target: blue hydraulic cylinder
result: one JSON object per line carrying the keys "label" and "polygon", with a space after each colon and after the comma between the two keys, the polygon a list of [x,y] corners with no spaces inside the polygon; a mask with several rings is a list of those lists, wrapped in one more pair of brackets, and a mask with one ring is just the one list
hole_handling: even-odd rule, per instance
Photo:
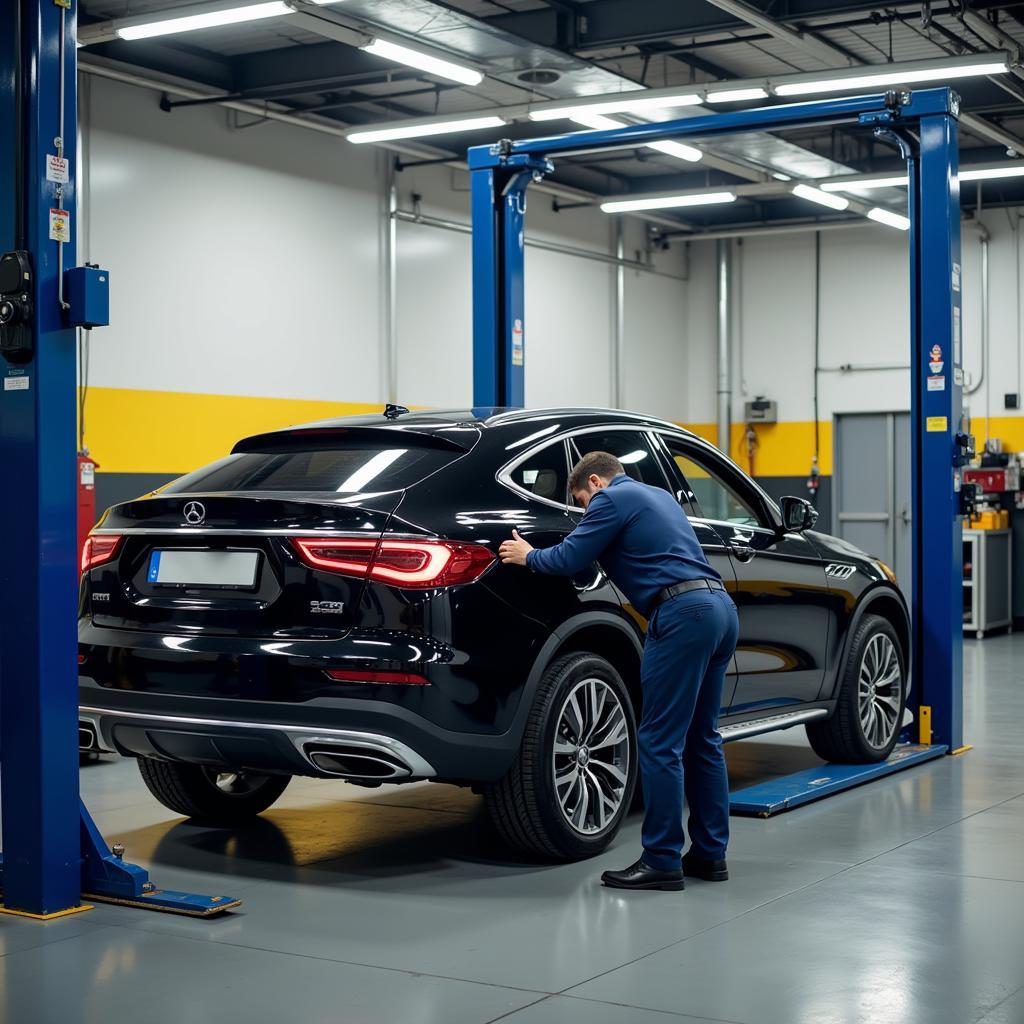
{"label": "blue hydraulic cylinder", "polygon": [[7,485],[0,507],[0,534],[6,540],[0,575],[0,784],[2,799],[3,901],[6,908],[45,915],[80,905],[80,851],[78,781],[76,624],[79,581],[76,546],[76,387],[75,332],[68,325],[59,300],[61,268],[75,263],[76,70],[75,15],[51,0],[0,3],[0,231],[0,251],[28,251],[33,268],[30,358],[16,365],[0,358],[0,460]]}
{"label": "blue hydraulic cylinder", "polygon": [[919,124],[920,149],[916,160],[910,160],[912,349],[911,353],[912,451],[914,546],[912,554],[912,679],[914,704],[930,706],[933,741],[955,750],[963,745],[962,523],[959,497],[960,483],[955,436],[962,428],[962,289],[957,122],[952,114],[921,117]]}

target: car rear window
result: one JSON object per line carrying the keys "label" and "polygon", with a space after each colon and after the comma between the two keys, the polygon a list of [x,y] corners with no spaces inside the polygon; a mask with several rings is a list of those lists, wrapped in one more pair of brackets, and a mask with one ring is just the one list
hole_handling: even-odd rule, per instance
{"label": "car rear window", "polygon": [[460,453],[454,451],[423,447],[374,446],[370,445],[327,450],[313,449],[270,453],[250,452],[235,454],[180,478],[167,486],[162,494],[201,491],[278,491],[352,493],[389,491],[408,488],[455,460]]}

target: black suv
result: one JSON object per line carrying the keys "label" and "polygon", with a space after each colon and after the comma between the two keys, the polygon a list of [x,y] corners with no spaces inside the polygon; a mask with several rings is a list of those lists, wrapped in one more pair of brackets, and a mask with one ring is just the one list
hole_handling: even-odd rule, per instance
{"label": "black suv", "polygon": [[630,803],[637,774],[636,723],[641,701],[639,667],[646,623],[596,564],[574,579],[540,576],[496,561],[497,548],[515,527],[538,548],[559,542],[582,515],[567,492],[568,469],[581,455],[598,449],[616,454],[632,477],[675,494],[739,608],[740,642],[723,697],[722,735],[728,740],[803,724],[815,751],[829,761],[872,761],[886,758],[903,726],[907,689],[909,613],[888,567],[841,540],[810,531],[817,513],[801,498],[784,498],[780,509],[758,485],[708,443],[673,424],[613,410],[575,409],[401,413],[340,419],[247,438],[226,458],[141,499],[110,508],[89,538],[83,560],[79,634],[81,746],[137,757],[143,779],[160,802],[182,814],[225,825],[266,809],[295,775],[342,778],[364,786],[428,779],[471,786],[483,795],[495,826],[509,844],[551,857],[578,858],[598,852],[612,840]]}

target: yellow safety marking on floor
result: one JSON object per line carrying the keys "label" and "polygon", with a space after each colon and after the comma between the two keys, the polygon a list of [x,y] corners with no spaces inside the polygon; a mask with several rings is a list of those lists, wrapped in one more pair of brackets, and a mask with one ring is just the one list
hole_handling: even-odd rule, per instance
{"label": "yellow safety marking on floor", "polygon": [[48,921],[69,916],[90,910],[95,908],[90,904],[83,904],[79,906],[65,909],[47,914],[39,914],[7,908],[0,903],[0,914],[4,915],[20,917],[40,921]]}
{"label": "yellow safety marking on floor", "polygon": [[974,745],[968,744],[960,747],[952,751],[951,752],[951,756],[956,756],[961,755],[975,748],[972,746]]}
{"label": "yellow safety marking on floor", "polygon": [[923,745],[930,746],[932,742],[931,712],[932,710],[930,706],[921,706],[919,709],[919,742]]}

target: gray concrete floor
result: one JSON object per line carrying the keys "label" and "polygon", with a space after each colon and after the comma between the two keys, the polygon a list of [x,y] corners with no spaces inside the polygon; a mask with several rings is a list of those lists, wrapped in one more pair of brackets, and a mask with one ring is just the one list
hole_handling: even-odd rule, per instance
{"label": "gray concrete floor", "polygon": [[[475,796],[453,788],[426,784],[368,792],[339,783],[296,780],[276,807],[249,828],[221,832],[187,824],[150,799],[130,761],[107,761],[82,768],[83,794],[109,841],[120,841],[161,887],[239,896],[243,908],[218,920],[193,920],[108,905],[46,925],[0,917],[0,1021],[9,1024],[233,1022],[288,1024],[480,1024],[501,1019],[520,1024],[655,1024],[674,1020],[780,1024],[1024,1023],[1024,670],[1024,636],[966,643],[966,721],[972,752],[923,766],[770,820],[734,819],[728,884],[690,883],[685,893],[618,893],[598,886],[599,871],[631,862],[639,850],[639,819],[632,817],[609,852],[587,863],[564,866],[517,864],[488,845]],[[730,769],[735,788],[815,763],[800,734],[730,746]]]}

